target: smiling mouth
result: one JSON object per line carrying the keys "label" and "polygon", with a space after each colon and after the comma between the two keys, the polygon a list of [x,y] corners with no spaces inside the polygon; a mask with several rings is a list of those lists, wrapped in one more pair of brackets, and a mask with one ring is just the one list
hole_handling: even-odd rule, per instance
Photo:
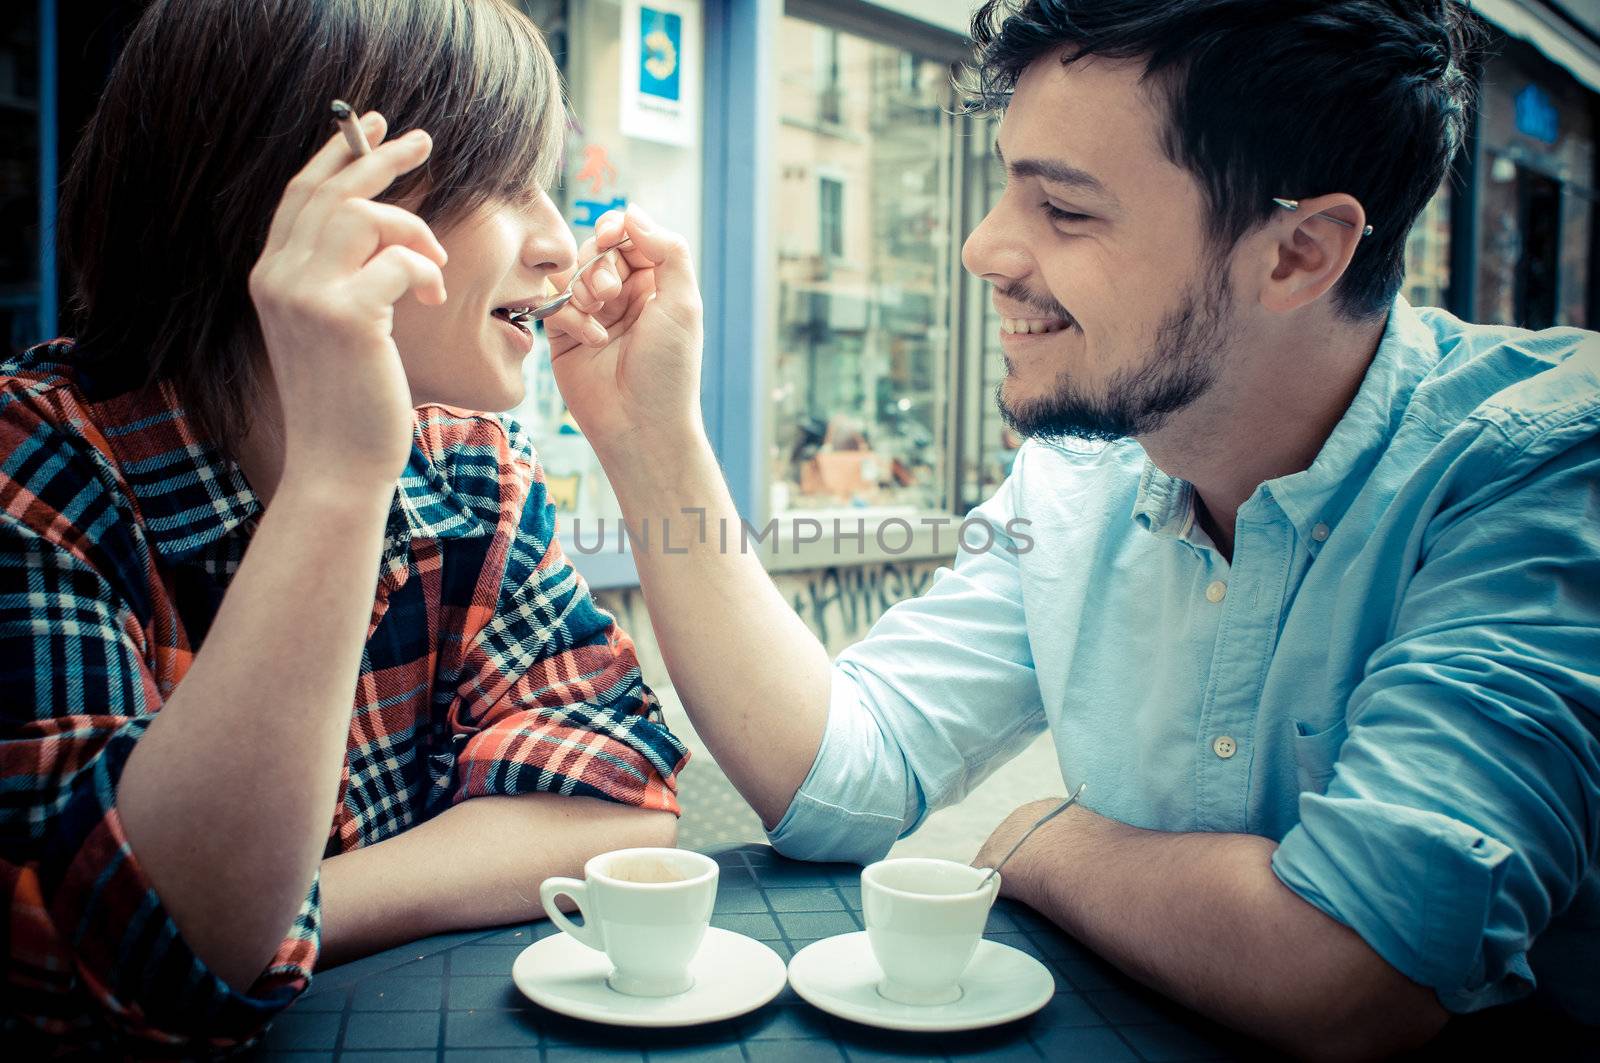
{"label": "smiling mouth", "polygon": [[1016,335],[1031,334],[1046,334],[1064,330],[1074,325],[1072,319],[1023,319],[1001,318],[1001,331],[1006,334]]}

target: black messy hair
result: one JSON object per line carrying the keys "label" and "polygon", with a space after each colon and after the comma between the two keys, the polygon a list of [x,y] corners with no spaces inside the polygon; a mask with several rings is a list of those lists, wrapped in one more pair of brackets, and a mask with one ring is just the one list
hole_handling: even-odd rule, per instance
{"label": "black messy hair", "polygon": [[978,50],[962,80],[971,112],[1003,110],[1025,68],[1059,49],[1063,65],[1091,56],[1143,60],[1147,79],[1167,104],[1166,154],[1198,179],[1211,208],[1208,230],[1217,247],[1227,248],[1268,218],[1274,197],[1302,198],[1342,191],[1361,201],[1375,232],[1363,240],[1334,293],[1336,306],[1349,318],[1370,318],[1385,311],[1403,282],[1406,239],[1411,225],[1442,182],[1466,135],[1483,63],[1484,25],[1454,0],[1024,0],[987,0],[974,16],[971,33]]}

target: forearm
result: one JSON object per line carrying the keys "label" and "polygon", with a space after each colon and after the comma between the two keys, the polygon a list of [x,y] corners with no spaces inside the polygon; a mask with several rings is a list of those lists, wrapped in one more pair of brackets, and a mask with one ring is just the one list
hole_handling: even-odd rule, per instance
{"label": "forearm", "polygon": [[241,988],[250,984],[269,961],[301,906],[316,870],[335,805],[360,659],[374,594],[388,495],[375,490],[364,495],[286,479],[264,516],[198,655],[129,757],[118,788],[118,810],[130,845],[189,945],[226,983]]}
{"label": "forearm", "polygon": [[1146,832],[1076,809],[1036,833],[1005,871],[1005,891],[1031,905],[1133,977],[1200,1012],[1298,1055],[1343,1058],[1388,1054],[1422,1043],[1437,1032],[1446,1016],[1431,990],[1413,983],[1383,961],[1355,932],[1333,920],[1282,885],[1269,866],[1275,843],[1245,834]]}
{"label": "forearm", "polygon": [[[710,446],[696,430],[671,443],[634,443],[626,452],[602,457],[631,529],[649,528],[648,546],[635,533],[634,554],[652,625],[678,695],[713,756],[770,829],[778,823],[812,766],[826,726],[832,670],[827,652],[771,583],[753,544],[746,548],[741,523]],[[671,532],[663,538],[663,521]]]}
{"label": "forearm", "polygon": [[584,863],[595,854],[621,848],[675,845],[677,819],[669,812],[647,811],[595,798],[538,793],[511,797],[480,797],[461,802],[427,822],[385,840],[323,861],[320,881],[323,924],[319,966],[329,966],[427,935],[459,929],[528,921],[545,915],[538,898],[539,882],[554,875],[581,876]]}

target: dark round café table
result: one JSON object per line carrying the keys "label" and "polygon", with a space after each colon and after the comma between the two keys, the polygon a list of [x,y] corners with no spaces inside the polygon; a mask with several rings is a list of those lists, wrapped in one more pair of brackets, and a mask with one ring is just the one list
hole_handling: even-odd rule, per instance
{"label": "dark round caf\u00e9 table", "polygon": [[[309,992],[278,1018],[251,1059],[302,1063],[477,1063],[612,1060],[747,1061],[764,1063],[891,1059],[1082,1060],[1172,1060],[1236,1058],[1254,1053],[1248,1042],[1136,985],[1025,907],[1002,898],[991,915],[985,936],[1038,956],[1055,975],[1057,995],[1035,1016],[994,1028],[960,1034],[907,1034],[871,1028],[831,1017],[802,1001],[787,987],[773,1002],[739,1019],[689,1028],[638,1031],[569,1019],[527,1001],[510,980],[513,960],[529,943],[557,932],[548,921],[431,937],[318,973]],[[813,940],[861,930],[859,866],[789,861],[761,843],[711,851],[722,869],[713,925],[763,940],[787,960]]]}

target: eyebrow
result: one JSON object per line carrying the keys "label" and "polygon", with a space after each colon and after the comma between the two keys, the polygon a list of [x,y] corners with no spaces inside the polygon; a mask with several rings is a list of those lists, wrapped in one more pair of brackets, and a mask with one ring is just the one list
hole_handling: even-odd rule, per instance
{"label": "eyebrow", "polygon": [[999,144],[996,140],[993,145],[994,156],[1005,166],[1009,175],[1014,178],[1034,177],[1056,184],[1072,188],[1103,198],[1112,206],[1120,206],[1117,199],[1099,179],[1086,171],[1053,159],[1022,159],[1008,162],[1004,157]]}

